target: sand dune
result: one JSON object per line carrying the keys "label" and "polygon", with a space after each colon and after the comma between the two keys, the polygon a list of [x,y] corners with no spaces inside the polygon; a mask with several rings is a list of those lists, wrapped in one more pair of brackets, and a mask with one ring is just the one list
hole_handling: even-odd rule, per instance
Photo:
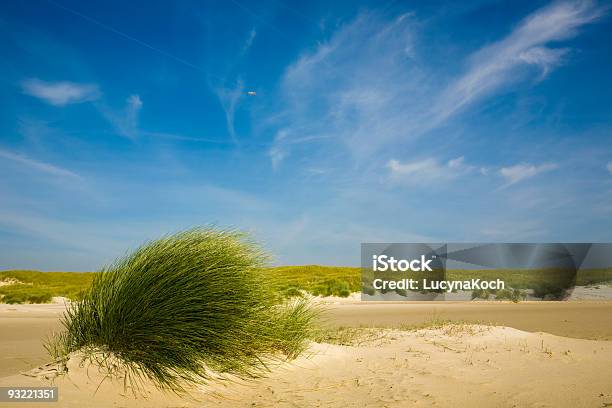
{"label": "sand dune", "polygon": [[399,325],[418,325],[429,320],[433,317],[459,322],[482,323],[500,326],[511,327],[530,332],[544,332],[566,337],[597,340],[612,340],[612,301],[558,302],[489,302],[485,301],[469,302],[458,302],[447,301],[443,302],[357,302],[327,305],[328,324],[339,326],[358,326],[395,327]]}
{"label": "sand dune", "polygon": [[[54,379],[60,394],[59,407],[198,407],[202,406],[225,407],[361,407],[464,406],[487,407],[603,407],[612,402],[612,342],[606,341],[612,329],[612,302],[530,303],[447,303],[382,304],[329,304],[327,315],[329,323],[339,325],[377,324],[382,325],[418,324],[431,318],[434,310],[438,317],[453,320],[483,320],[509,323],[532,332],[502,326],[448,325],[434,329],[403,331],[388,329],[372,329],[366,342],[349,346],[312,343],[309,352],[292,363],[274,367],[267,377],[253,382],[227,381],[209,385],[194,392],[195,401],[162,394],[151,387],[147,389],[147,398],[135,398],[124,389],[123,382],[109,380],[94,366],[82,365],[79,359],[72,359],[68,365],[68,375]],[[52,330],[59,328],[59,317],[64,308],[60,305],[0,305],[0,347],[2,354],[0,386],[31,386],[48,384],[49,380],[24,376],[18,373],[48,361],[42,346],[42,338]],[[539,332],[543,328],[550,328],[568,336],[594,338],[599,340],[562,337]]]}
{"label": "sand dune", "polygon": [[[522,302],[517,304],[505,302],[362,302],[342,298],[342,304],[337,298],[325,305],[327,324],[335,326],[357,326],[396,327],[400,325],[418,325],[429,320],[434,316],[452,321],[478,323],[490,323],[494,325],[511,327],[531,332],[541,331],[566,337],[600,340],[612,340],[612,302]],[[48,357],[41,340],[55,330],[61,329],[59,318],[65,307],[60,304],[30,305],[12,305],[0,304],[0,377],[16,373],[33,368],[48,361]]]}
{"label": "sand dune", "polygon": [[[122,381],[110,381],[93,366],[80,365],[78,359],[70,360],[68,375],[56,379],[55,383],[59,388],[60,402],[53,406],[70,407],[94,406],[99,407],[194,407],[198,406],[231,407],[364,407],[425,407],[434,406],[449,407],[464,406],[487,407],[597,407],[612,403],[612,342],[565,338],[541,333],[529,333],[510,328],[469,325],[448,325],[440,328],[411,331],[380,330],[375,338],[357,346],[341,346],[313,343],[308,355],[291,363],[275,367],[268,377],[248,383],[234,382],[205,387],[193,395],[197,402],[165,395],[151,389],[146,399],[125,395]],[[0,378],[0,385],[42,385],[49,381],[18,375]]]}

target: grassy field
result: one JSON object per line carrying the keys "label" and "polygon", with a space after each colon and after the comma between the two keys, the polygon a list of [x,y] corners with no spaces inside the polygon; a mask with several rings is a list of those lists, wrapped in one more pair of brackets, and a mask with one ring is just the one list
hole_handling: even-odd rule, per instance
{"label": "grassy field", "polygon": [[[57,296],[66,297],[72,300],[78,300],[85,289],[89,287],[96,272],[49,272],[27,271],[5,271],[0,273],[0,303],[44,303],[51,302],[52,298]],[[330,296],[347,296],[351,293],[360,291],[360,268],[350,267],[331,267],[312,265],[305,266],[290,266],[267,268],[263,269],[266,278],[283,296],[288,297],[299,295],[302,290],[315,295]]]}
{"label": "grassy field", "polygon": [[[288,266],[265,268],[262,272],[267,276],[267,280],[285,297],[297,296],[303,291],[313,295],[346,297],[352,293],[361,291],[361,269],[357,267],[334,267],[314,265]],[[90,285],[96,272],[48,272],[26,271],[0,271],[0,303],[41,303],[50,302],[52,297],[59,296],[77,300],[84,289]],[[446,280],[462,280],[477,277],[484,279],[495,279],[499,277],[505,280],[508,287],[519,289],[535,289],[543,294],[556,288],[549,287],[550,282],[555,282],[555,271],[511,270],[486,271],[482,270],[452,270],[447,272]],[[593,269],[580,272],[576,278],[575,285],[586,286],[612,282],[612,269]]]}
{"label": "grassy field", "polygon": [[361,291],[361,269],[357,267],[336,267],[313,265],[305,265],[303,266],[289,266],[266,268],[263,272],[266,274],[269,281],[276,285],[277,290],[287,297],[299,295],[301,290],[316,296],[334,296],[347,297],[352,293]]}
{"label": "grassy field", "polygon": [[[505,299],[517,301],[523,299],[525,290],[532,290],[535,297],[542,298],[560,298],[565,289],[575,286],[590,286],[601,284],[612,283],[612,268],[598,269],[587,269],[579,271],[577,275],[571,270],[552,268],[545,269],[501,269],[479,270],[449,270],[445,272],[439,271],[413,273],[409,276],[417,279],[463,281],[473,279],[480,279],[484,281],[502,279],[507,287],[502,291],[488,290],[472,291],[473,298],[489,299],[492,294],[498,299]],[[365,271],[362,277],[363,285],[367,293],[374,294],[375,290],[372,286],[373,278],[381,278],[387,280],[397,280],[409,277],[406,273],[390,272],[381,272]],[[398,293],[403,294],[403,290],[397,290]]]}
{"label": "grassy field", "polygon": [[28,271],[6,271],[0,273],[0,302],[5,303],[46,303],[51,302],[52,298],[58,296],[65,297],[74,300],[80,299],[82,293],[91,283],[95,273],[69,272],[50,272]]}

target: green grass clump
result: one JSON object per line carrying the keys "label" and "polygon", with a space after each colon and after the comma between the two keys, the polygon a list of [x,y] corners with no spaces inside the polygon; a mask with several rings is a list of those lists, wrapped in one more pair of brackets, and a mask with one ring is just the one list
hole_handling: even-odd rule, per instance
{"label": "green grass clump", "polygon": [[160,388],[178,393],[186,392],[186,386],[212,379],[209,370],[250,378],[263,374],[270,359],[292,359],[304,351],[316,313],[304,302],[280,303],[278,294],[271,289],[261,271],[266,255],[242,233],[208,228],[198,228],[150,242],[96,274],[91,286],[80,301],[70,306],[63,320],[65,331],[54,338],[48,345],[48,351],[57,358],[66,358],[71,352],[84,351],[92,355],[112,356],[104,361],[120,361],[123,373],[135,390],[143,379],[151,380]]}

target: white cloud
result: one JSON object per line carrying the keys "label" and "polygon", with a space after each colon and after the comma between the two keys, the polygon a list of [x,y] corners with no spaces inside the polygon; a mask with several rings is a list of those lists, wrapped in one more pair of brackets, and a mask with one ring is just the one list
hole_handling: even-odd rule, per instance
{"label": "white cloud", "polygon": [[540,165],[535,165],[526,163],[522,163],[509,167],[504,167],[499,170],[500,175],[505,178],[507,182],[506,186],[514,184],[526,179],[531,178],[539,174],[557,169],[558,165],[554,163],[547,163]]}
{"label": "white cloud", "polygon": [[522,72],[520,68],[531,65],[540,68],[542,77],[556,66],[562,63],[563,57],[568,52],[568,48],[551,48],[550,44],[575,37],[582,26],[596,21],[604,15],[606,9],[596,6],[595,2],[578,0],[557,2],[536,11],[527,17],[506,37],[492,44],[482,48],[471,56],[469,68],[466,73],[452,83],[442,95],[434,110],[435,122],[441,122],[466,106],[498,89],[504,85],[520,79]]}
{"label": "white cloud", "polygon": [[544,78],[549,72],[553,68],[563,62],[563,58],[570,50],[566,48],[550,49],[543,47],[533,47],[519,54],[519,59],[525,63],[531,65],[536,65],[540,67],[542,71],[541,78]]}
{"label": "white cloud", "polygon": [[128,97],[126,102],[125,115],[124,120],[122,124],[122,133],[129,137],[136,137],[138,132],[139,114],[142,108],[143,104],[141,99],[139,95],[132,95]]}
{"label": "white cloud", "polygon": [[[29,79],[22,82],[23,91],[27,94],[40,98],[53,105],[58,106],[63,106],[68,104],[85,102],[97,100],[101,94],[97,85],[91,84],[79,84],[71,82],[47,82],[36,79]],[[132,139],[137,138],[139,133],[139,114],[142,107],[143,103],[139,95],[134,94],[129,96],[126,100],[125,108],[121,111],[114,110],[108,107],[102,102],[96,102],[95,105],[99,111],[113,126],[120,135]]]}
{"label": "white cloud", "polygon": [[[387,168],[390,170],[392,178],[396,180],[413,184],[425,183],[434,181],[438,182],[451,180],[467,174],[479,174],[487,177],[492,169],[484,167],[478,167],[466,163],[463,155],[445,162],[441,162],[433,158],[428,158],[407,162],[401,162],[395,159],[387,161]],[[536,165],[525,163],[521,163],[513,166],[499,168],[498,172],[507,182],[504,187],[514,184],[542,173],[557,169],[558,165],[554,163],[545,163],[540,165]]]}
{"label": "white cloud", "polygon": [[[269,126],[286,130],[286,140],[273,142],[287,156],[292,148],[290,141],[308,135],[327,136],[330,143],[337,143],[349,150],[357,161],[368,160],[374,154],[399,144],[406,146],[424,135],[431,134],[451,118],[485,98],[503,90],[509,85],[525,79],[540,80],[569,57],[570,48],[557,46],[560,42],[575,37],[581,27],[594,22],[604,15],[605,9],[592,2],[578,0],[553,3],[534,12],[525,18],[504,37],[481,48],[466,58],[466,69],[459,75],[445,74],[445,70],[430,65],[427,56],[420,52],[421,45],[417,28],[423,25],[411,14],[405,14],[392,20],[385,20],[381,15],[365,12],[335,31],[327,41],[319,44],[312,50],[303,54],[286,69],[280,88],[280,109],[270,116]],[[324,157],[331,149],[326,146],[318,157]]]}
{"label": "white cloud", "polygon": [[457,157],[459,158],[449,160],[448,165],[449,168],[455,168],[455,169],[463,167],[464,163],[464,156]]}
{"label": "white cloud", "polygon": [[0,158],[6,159],[24,166],[27,168],[43,173],[55,176],[72,178],[75,179],[80,179],[80,176],[73,172],[66,169],[43,162],[32,159],[27,157],[4,149],[0,149]]}
{"label": "white cloud", "polygon": [[406,50],[413,48],[413,20],[407,14],[388,22],[374,13],[363,13],[353,21],[337,30],[327,42],[320,44],[313,50],[304,54],[286,69],[281,85],[281,111],[273,115],[271,121],[272,125],[280,124],[286,133],[286,139],[274,141],[288,154],[293,141],[298,139],[304,141],[307,134],[309,141],[325,138],[332,143],[340,143],[358,157],[363,157],[398,137],[412,137],[409,131],[413,127],[409,122],[418,122],[412,113],[420,106],[418,97],[426,95],[420,86],[421,75],[416,71]]}
{"label": "white cloud", "polygon": [[240,56],[244,56],[248,51],[252,45],[256,37],[257,33],[256,29],[252,28],[249,33],[245,42],[242,49],[241,48]]}
{"label": "white cloud", "polygon": [[429,176],[443,172],[443,168],[435,159],[427,158],[427,159],[405,163],[402,163],[394,159],[390,160],[387,165],[391,172],[405,176],[415,176],[424,175]]}
{"label": "white cloud", "polygon": [[271,161],[272,166],[274,170],[278,169],[282,161],[283,161],[290,155],[291,145],[296,145],[309,143],[313,141],[325,139],[329,138],[329,136],[315,136],[289,137],[290,135],[289,130],[284,128],[278,131],[275,136],[273,144],[268,151],[268,155]]}
{"label": "white cloud", "polygon": [[57,82],[48,82],[33,78],[24,80],[21,84],[23,92],[27,94],[41,99],[54,106],[63,106],[68,104],[79,103],[96,100],[101,95],[97,85],[93,84],[81,84],[67,81]]}
{"label": "white cloud", "polygon": [[235,130],[234,119],[237,106],[244,93],[244,86],[242,80],[239,79],[236,83],[234,88],[217,88],[216,93],[223,109],[225,113],[227,129],[231,138],[234,143],[238,143],[238,141]]}
{"label": "white cloud", "polygon": [[466,164],[463,156],[450,160],[445,163],[441,163],[433,158],[429,158],[403,163],[394,159],[390,160],[387,164],[393,178],[402,181],[415,184],[424,183],[434,181],[440,181],[449,180],[471,171],[474,167]]}
{"label": "white cloud", "polygon": [[537,220],[533,221],[524,219],[525,220],[514,220],[510,222],[506,220],[503,221],[497,220],[490,222],[479,231],[483,238],[488,240],[492,239],[498,241],[513,242],[539,238],[541,239],[548,233],[546,225],[542,224],[541,220]]}
{"label": "white cloud", "polygon": [[283,144],[287,136],[287,133],[285,129],[280,129],[276,134],[274,139],[274,143],[268,151],[268,155],[271,161],[272,167],[275,171],[279,167],[282,161],[286,158],[287,154],[287,149]]}
{"label": "white cloud", "polygon": [[607,165],[607,169],[612,175],[612,162],[609,162]]}
{"label": "white cloud", "polygon": [[136,95],[130,95],[127,100],[128,109],[132,110],[137,112],[142,106],[142,101],[139,95],[135,94]]}
{"label": "white cloud", "polygon": [[271,161],[272,167],[275,170],[279,167],[281,162],[284,160],[287,155],[286,153],[281,147],[277,146],[273,146],[269,149],[268,153],[268,157],[269,155]]}
{"label": "white cloud", "polygon": [[134,94],[127,97],[125,108],[121,111],[116,111],[107,107],[107,106],[101,104],[97,107],[101,113],[113,126],[119,135],[131,139],[135,139],[140,135],[139,124],[139,115],[141,108],[142,110],[143,103],[139,95]]}

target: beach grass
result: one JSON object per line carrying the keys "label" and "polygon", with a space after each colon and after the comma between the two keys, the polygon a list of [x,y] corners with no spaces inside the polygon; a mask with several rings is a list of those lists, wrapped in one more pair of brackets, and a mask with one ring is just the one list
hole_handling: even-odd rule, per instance
{"label": "beach grass", "polygon": [[5,271],[0,273],[0,302],[7,303],[50,303],[53,297],[63,297],[73,300],[79,300],[87,289],[91,284],[95,275],[94,273],[72,272],[50,272],[28,271]]}
{"label": "beach grass", "polygon": [[237,231],[197,228],[152,241],[94,275],[92,283],[77,302],[70,304],[63,319],[64,331],[58,334],[46,345],[54,359],[66,359],[75,352],[93,356],[112,373],[117,366],[132,389],[136,391],[143,380],[151,381],[159,388],[181,394],[190,386],[211,380],[211,372],[251,378],[263,375],[269,361],[296,358],[306,347],[317,312],[304,301],[284,302],[261,271],[267,259],[265,253],[243,233]]}
{"label": "beach grass", "polygon": [[342,267],[311,265],[305,265],[301,266],[286,266],[267,268],[262,271],[271,281],[275,282],[275,286],[277,291],[286,297],[299,296],[303,291],[314,296],[332,296],[347,297],[352,293],[361,291],[361,269],[356,267]]}
{"label": "beach grass", "polygon": [[[362,273],[361,268],[312,265],[263,267],[260,272],[269,281],[269,286],[285,298],[298,297],[305,293],[315,296],[334,296],[345,297],[353,293],[361,291]],[[43,303],[50,302],[52,298],[60,296],[78,301],[91,284],[97,272],[49,272],[27,271],[0,271],[0,303]],[[510,289],[500,293],[472,293],[477,298],[485,298],[493,294],[497,299],[522,300],[522,294],[516,290],[536,289],[536,294],[543,296],[556,290],[548,284],[555,281],[554,271],[520,270],[447,270],[447,280],[462,280],[477,277],[485,280],[502,278]],[[575,286],[587,286],[612,283],[612,268],[581,270],[576,276]],[[2,282],[16,282],[20,283],[2,286]]]}
{"label": "beach grass", "polygon": [[457,320],[453,320],[445,318],[438,313],[434,312],[431,317],[417,324],[403,324],[359,326],[335,326],[323,325],[317,328],[312,339],[314,341],[318,343],[324,343],[345,346],[359,346],[377,341],[392,338],[393,332],[414,332],[427,329],[435,330],[440,328],[445,334],[466,333],[475,333],[481,330],[477,329],[494,325],[490,322]]}
{"label": "beach grass", "polygon": [[[282,297],[287,298],[298,296],[305,292],[315,296],[336,296],[345,297],[355,292],[359,292],[361,283],[360,268],[350,267],[340,267],[313,265],[295,266],[265,267],[260,268],[262,276],[268,281],[268,285]],[[52,298],[60,296],[75,300],[79,300],[84,292],[88,289],[98,272],[46,272],[17,270],[0,272],[0,282],[10,283],[0,287],[0,302],[7,303],[45,303],[50,302]]]}
{"label": "beach grass", "polygon": [[[550,268],[541,268],[539,269],[452,269],[444,271],[420,272],[415,275],[419,279],[461,281],[468,281],[472,279],[478,279],[485,281],[500,279],[504,281],[506,289],[500,290],[474,290],[471,298],[509,300],[517,302],[525,298],[525,290],[531,290],[535,297],[545,299],[562,299],[573,286],[590,286],[600,284],[612,284],[612,268],[601,268],[583,269],[576,272],[570,269]],[[361,276],[363,288],[366,293],[372,294],[376,291],[372,288],[374,277],[389,280],[399,280],[407,277],[407,273],[388,272],[376,272],[376,276],[372,270],[364,269]],[[397,290],[398,294],[404,290]]]}

